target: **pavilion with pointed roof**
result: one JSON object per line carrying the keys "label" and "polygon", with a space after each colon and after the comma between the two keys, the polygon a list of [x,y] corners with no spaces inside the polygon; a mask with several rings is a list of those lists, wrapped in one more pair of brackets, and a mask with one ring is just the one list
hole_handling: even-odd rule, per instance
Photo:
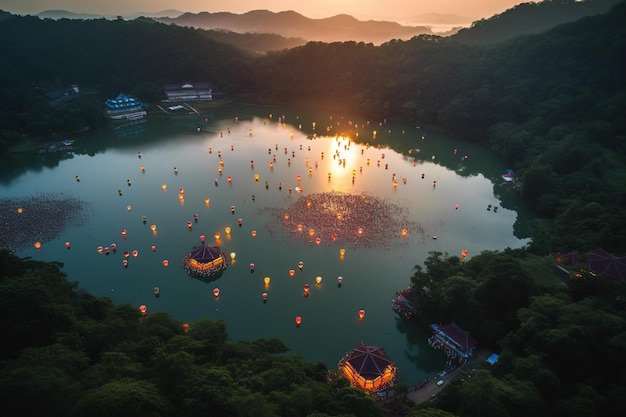
{"label": "pavilion with pointed roof", "polygon": [[597,248],[587,253],[587,269],[597,275],[603,275],[618,280],[622,280],[626,279],[626,257],[620,257],[610,253],[600,248]]}
{"label": "pavilion with pointed roof", "polygon": [[338,364],[338,368],[347,378],[353,386],[357,387],[369,392],[375,392],[382,391],[392,386],[397,378],[398,373],[397,366],[392,362],[381,347],[369,346],[361,342],[351,351],[346,354]]}
{"label": "pavilion with pointed roof", "polygon": [[201,246],[196,246],[183,258],[183,266],[189,275],[200,277],[217,277],[222,271],[226,269],[228,265],[226,256],[219,247],[213,246],[199,245]]}

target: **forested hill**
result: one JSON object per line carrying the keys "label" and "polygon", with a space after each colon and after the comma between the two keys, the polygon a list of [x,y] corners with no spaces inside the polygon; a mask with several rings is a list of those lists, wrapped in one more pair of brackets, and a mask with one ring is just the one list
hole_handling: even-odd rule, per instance
{"label": "forested hill", "polygon": [[461,29],[454,37],[460,42],[478,44],[496,43],[519,36],[539,33],[551,29],[560,24],[576,21],[584,17],[607,13],[611,7],[620,2],[620,0],[542,0],[544,1],[522,3],[502,13],[474,22],[470,28]]}
{"label": "forested hill", "polygon": [[[38,136],[96,124],[104,99],[123,91],[152,102],[160,100],[164,83],[182,80],[211,80],[217,90],[267,103],[321,105],[338,107],[375,118],[438,126],[469,140],[479,142],[494,149],[520,175],[521,195],[538,217],[533,233],[533,250],[539,252],[581,250],[602,246],[615,253],[626,253],[626,217],[622,215],[626,197],[624,158],[626,129],[625,47],[626,43],[626,2],[622,1],[607,14],[588,17],[540,34],[517,38],[495,45],[467,45],[450,38],[425,35],[406,41],[392,41],[379,46],[357,42],[331,43],[312,42],[299,47],[258,57],[207,38],[205,31],[161,24],[150,19],[122,20],[43,20],[33,17],[10,17],[0,23],[0,88],[5,99],[0,103],[0,141],[5,149],[23,135]],[[97,100],[72,110],[47,108],[45,97],[39,92],[51,87],[73,84],[100,92]]]}

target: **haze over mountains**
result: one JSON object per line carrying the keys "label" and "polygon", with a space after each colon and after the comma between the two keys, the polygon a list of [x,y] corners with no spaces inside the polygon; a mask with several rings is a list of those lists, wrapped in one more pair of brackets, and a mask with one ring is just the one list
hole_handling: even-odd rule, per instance
{"label": "haze over mountains", "polygon": [[[272,12],[265,10],[255,10],[240,14],[225,12],[212,12],[187,13],[176,10],[167,10],[155,13],[139,13],[122,18],[133,19],[142,16],[164,23],[213,31],[218,40],[255,52],[263,52],[302,45],[309,41],[332,42],[353,41],[371,43],[378,45],[394,39],[407,40],[419,35],[455,36],[459,41],[469,43],[490,43],[502,41],[517,36],[533,34],[548,30],[557,25],[573,21],[584,17],[607,12],[618,0],[545,0],[540,2],[523,3],[494,16],[472,22],[472,18],[450,14],[428,13],[406,18],[407,22],[403,24],[390,21],[362,21],[346,14],[320,19],[311,19],[294,11]],[[81,19],[110,18],[110,17],[74,13],[61,10],[50,10],[37,14],[42,18],[58,19],[62,18]],[[265,39],[271,39],[271,45],[263,46]]]}

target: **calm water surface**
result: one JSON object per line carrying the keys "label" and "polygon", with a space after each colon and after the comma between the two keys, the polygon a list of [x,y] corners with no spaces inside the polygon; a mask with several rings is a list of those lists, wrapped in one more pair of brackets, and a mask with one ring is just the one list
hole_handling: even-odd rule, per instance
{"label": "calm water surface", "polygon": [[[88,221],[82,226],[66,230],[56,240],[45,242],[39,251],[29,246],[17,255],[63,262],[68,277],[95,295],[111,297],[115,303],[145,304],[149,312],[167,311],[177,320],[193,322],[205,316],[225,321],[231,341],[274,337],[282,339],[294,353],[334,368],[343,355],[360,342],[383,347],[398,366],[405,383],[414,384],[442,369],[446,358],[426,345],[427,334],[393,313],[390,302],[396,291],[409,285],[414,266],[422,263],[430,250],[458,254],[466,248],[471,256],[487,250],[521,247],[528,242],[512,234],[518,212],[499,176],[507,169],[484,150],[425,129],[312,113],[290,114],[280,121],[281,110],[236,108],[203,115],[184,116],[173,119],[154,119],[134,128],[88,136],[76,141],[77,153],[71,155],[45,154],[35,156],[26,167],[6,167],[0,188],[2,196],[20,197],[41,193],[67,193],[89,203]],[[402,208],[409,218],[423,229],[424,233],[403,238],[397,230],[397,241],[374,247],[345,246],[346,256],[340,260],[339,245],[324,241],[318,244],[294,238],[276,221],[275,213],[287,213],[291,204],[304,195],[332,191],[376,197]],[[219,279],[208,283],[189,277],[180,265],[184,255],[206,235],[207,243],[215,244],[214,233],[221,232],[220,246],[226,254],[236,253],[235,261]],[[95,248],[116,243],[118,252],[102,256]],[[123,251],[138,251],[126,269],[122,265]],[[303,284],[311,285],[310,296],[303,297]],[[365,320],[358,321],[358,310],[366,310]],[[500,206],[497,213],[485,209],[490,204]],[[302,327],[295,327],[295,316],[302,316]],[[337,136],[350,131],[353,141]],[[218,300],[211,294],[214,288],[221,289]],[[161,297],[154,297],[153,287],[159,286]],[[272,280],[267,288],[262,279],[268,275]],[[268,292],[267,304],[262,302],[261,293]],[[337,285],[338,276],[344,277],[342,288]],[[179,199],[179,189],[184,188],[184,201]],[[152,224],[158,226],[156,235],[149,230]],[[317,275],[322,277],[321,285],[314,285]],[[305,265],[301,272],[296,266],[301,260]],[[64,242],[71,241],[71,250],[65,249]],[[289,277],[289,269],[296,269],[295,277]],[[407,136],[411,141],[410,152],[405,143]],[[378,150],[377,143],[391,144]],[[321,137],[309,139],[314,131]],[[248,264],[256,264],[252,274]]]}

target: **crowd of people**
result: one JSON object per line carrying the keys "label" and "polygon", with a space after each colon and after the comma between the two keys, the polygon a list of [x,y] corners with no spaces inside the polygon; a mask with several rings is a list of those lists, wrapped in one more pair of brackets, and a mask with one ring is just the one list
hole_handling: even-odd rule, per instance
{"label": "crowd of people", "polygon": [[303,195],[286,208],[272,208],[272,219],[269,226],[272,232],[283,230],[286,234],[308,244],[319,244],[349,247],[392,248],[427,239],[427,234],[423,226],[410,219],[408,209],[381,198],[365,194],[356,195],[334,191]]}
{"label": "crowd of people", "polygon": [[0,198],[0,245],[14,252],[27,246],[52,240],[58,237],[61,232],[68,227],[77,226],[86,221],[88,204],[77,198],[63,193],[41,193],[25,197]]}

